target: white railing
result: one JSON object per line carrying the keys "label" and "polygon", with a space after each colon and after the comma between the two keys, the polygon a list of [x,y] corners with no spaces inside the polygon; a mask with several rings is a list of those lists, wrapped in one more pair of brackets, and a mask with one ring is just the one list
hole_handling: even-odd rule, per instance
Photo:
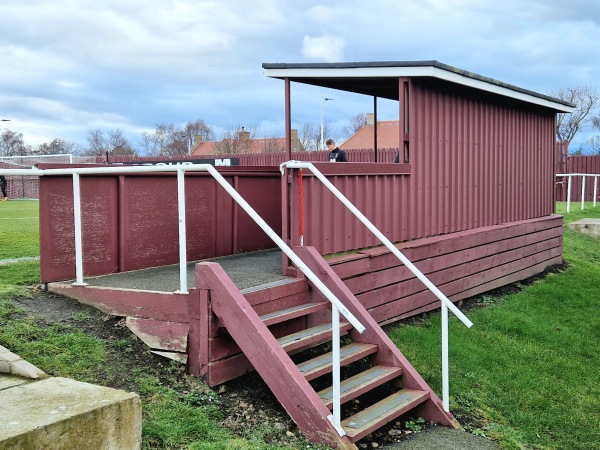
{"label": "white railing", "polygon": [[341,437],[346,434],[341,425],[340,388],[340,329],[339,312],[343,315],[359,333],[363,333],[366,329],[356,318],[303,262],[281,238],[270,227],[211,164],[194,164],[178,166],[132,166],[59,169],[32,169],[24,170],[12,169],[0,171],[2,174],[11,175],[46,176],[53,175],[73,175],[73,181],[76,264],[76,280],[74,285],[85,285],[83,278],[83,256],[81,222],[80,175],[131,173],[172,172],[177,170],[180,262],[180,288],[178,292],[182,294],[187,294],[187,271],[186,230],[184,176],[185,171],[204,171],[209,173],[261,228],[313,284],[332,303],[332,336],[333,348],[332,352],[333,368],[333,414],[327,417]]}
{"label": "white railing", "polygon": [[283,167],[294,169],[308,169],[365,225],[420,281],[441,301],[442,339],[442,400],[445,411],[449,413],[449,379],[448,346],[448,308],[461,320],[461,322],[469,328],[473,325],[471,321],[426,277],[407,257],[400,252],[396,246],[384,236],[379,229],[374,225],[312,164],[303,162],[293,161],[288,161],[281,165],[283,173]]}
{"label": "white railing", "polygon": [[570,212],[571,197],[572,187],[572,177],[582,177],[581,196],[581,210],[585,209],[585,197],[586,181],[586,177],[593,177],[594,181],[593,198],[593,206],[595,207],[597,203],[598,189],[598,177],[600,177],[600,174],[593,174],[573,173],[568,174],[556,174],[556,177],[567,177],[567,202],[566,211]]}

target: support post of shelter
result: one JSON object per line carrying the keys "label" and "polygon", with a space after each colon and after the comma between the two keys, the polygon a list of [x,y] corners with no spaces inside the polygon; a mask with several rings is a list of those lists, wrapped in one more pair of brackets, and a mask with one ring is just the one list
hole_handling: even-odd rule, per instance
{"label": "support post of shelter", "polygon": [[286,154],[286,160],[292,160],[291,126],[291,100],[290,79],[285,77],[285,132],[286,140],[285,138]]}
{"label": "support post of shelter", "polygon": [[378,120],[377,103],[377,96],[373,97],[374,104],[373,108],[374,112],[374,130],[373,128],[374,134],[373,133],[374,138],[374,162],[377,163],[378,161],[378,153],[377,132],[377,124]]}

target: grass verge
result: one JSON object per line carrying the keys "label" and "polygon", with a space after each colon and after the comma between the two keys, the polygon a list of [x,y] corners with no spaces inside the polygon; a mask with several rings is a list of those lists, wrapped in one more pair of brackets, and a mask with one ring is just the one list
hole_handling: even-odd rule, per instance
{"label": "grass verge", "polygon": [[[489,295],[479,297],[467,312],[475,325],[470,331],[451,318],[450,342],[451,409],[469,432],[497,439],[504,449],[600,449],[600,386],[597,380],[600,357],[595,348],[600,334],[599,296],[600,288],[600,241],[564,228],[564,255],[569,268],[526,286],[518,293],[498,297]],[[182,376],[176,365],[153,371],[132,368],[126,387],[141,394],[143,408],[143,449],[267,449],[307,447],[307,443],[299,440],[284,446],[271,444],[273,435],[281,432],[268,424],[247,426],[234,432],[227,427],[220,396],[194,378]],[[115,370],[111,360],[117,351],[134,357],[133,338],[126,334],[115,340],[99,338],[70,325],[51,323],[27,317],[12,299],[33,293],[26,288],[39,282],[39,262],[27,261],[0,265],[0,343],[51,374],[109,386],[118,386],[121,368]],[[427,319],[387,329],[398,346],[437,392],[441,391],[440,322],[438,313]],[[29,247],[37,244],[37,214],[37,202],[6,202],[12,209],[13,217],[26,217],[18,211],[20,206],[29,211],[29,224],[24,218],[18,221],[18,234],[22,234],[18,246],[5,245],[16,232],[1,224],[2,259],[34,256]],[[581,218],[600,217],[600,207],[565,214],[565,204],[557,204],[557,212],[565,215],[565,224]],[[89,313],[81,312],[72,318],[84,323],[90,321]],[[2,218],[9,209],[1,209]]]}
{"label": "grass verge", "polygon": [[[68,377],[81,381],[138,392],[142,400],[143,414],[143,449],[162,450],[182,449],[197,450],[227,449],[246,450],[272,450],[287,448],[268,442],[277,442],[276,435],[283,433],[268,423],[247,427],[235,433],[222,424],[224,417],[220,396],[197,379],[181,373],[179,365],[159,365],[143,345],[125,329],[120,336],[100,337],[85,328],[93,326],[95,312],[81,311],[70,317],[61,317],[60,323],[32,317],[18,305],[24,297],[31,298],[39,294],[34,287],[39,284],[39,261],[18,261],[24,257],[39,256],[38,201],[10,201],[2,203],[0,213],[0,330],[0,344],[37,366],[50,375]],[[296,437],[294,447],[325,448],[310,444],[300,437]],[[140,359],[141,352],[148,354],[143,364],[127,364],[128,360]],[[123,329],[115,323],[114,329]],[[33,302],[44,300],[34,297]]]}
{"label": "grass verge", "polygon": [[[496,297],[480,296],[466,313],[475,325],[468,330],[456,319],[450,319],[450,347],[451,409],[470,432],[497,439],[505,449],[600,449],[600,386],[597,373],[600,367],[600,356],[596,347],[600,331],[600,240],[577,233],[564,227],[564,257],[570,266],[562,273],[553,273],[513,294]],[[426,320],[388,329],[389,335],[436,392],[441,392],[441,331],[440,316],[436,313]],[[565,224],[581,218],[600,217],[600,208],[574,211],[564,216]],[[564,204],[557,204],[557,212],[566,214]]]}

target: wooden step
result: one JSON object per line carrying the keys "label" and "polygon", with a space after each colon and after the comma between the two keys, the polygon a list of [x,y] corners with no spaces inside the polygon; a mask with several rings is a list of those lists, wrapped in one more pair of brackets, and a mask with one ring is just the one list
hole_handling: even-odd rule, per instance
{"label": "wooden step", "polygon": [[244,295],[249,294],[259,291],[268,289],[271,290],[284,286],[291,284],[295,284],[303,286],[302,288],[306,289],[304,286],[307,286],[307,282],[303,279],[293,278],[284,278],[282,279],[265,283],[259,285],[246,288],[239,291]]}
{"label": "wooden step", "polygon": [[[291,352],[295,350],[307,348],[317,345],[331,339],[332,333],[332,328],[331,323],[324,323],[317,326],[313,327],[282,337],[278,339],[279,344],[283,347],[286,352]],[[343,336],[348,330],[352,328],[351,324],[347,322],[340,322],[340,332]]]}
{"label": "wooden step", "polygon": [[[380,366],[376,366],[347,379],[341,381],[340,386],[340,400],[341,404],[353,399],[401,375],[403,370],[398,367]],[[327,407],[331,410],[333,403],[333,386],[318,392],[319,397],[324,400]]]}
{"label": "wooden step", "polygon": [[[296,365],[307,380],[311,380],[328,373],[332,372],[332,353],[330,352]],[[378,346],[374,344],[353,343],[340,348],[340,365],[344,366],[361,359],[369,355],[377,352]]]}
{"label": "wooden step", "polygon": [[402,389],[398,392],[386,398],[366,409],[344,420],[341,424],[351,442],[356,442],[387,423],[391,421],[427,400],[430,397],[426,391]]}
{"label": "wooden step", "polygon": [[303,304],[291,307],[278,311],[261,315],[260,317],[264,324],[268,326],[295,318],[307,315],[326,308],[327,304],[323,302],[318,303],[311,303]]}

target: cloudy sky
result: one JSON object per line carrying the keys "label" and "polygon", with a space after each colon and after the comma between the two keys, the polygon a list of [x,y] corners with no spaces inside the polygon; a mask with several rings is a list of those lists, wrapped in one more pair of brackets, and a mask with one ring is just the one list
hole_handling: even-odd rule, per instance
{"label": "cloudy sky", "polygon": [[[600,90],[600,2],[589,0],[342,0],[326,1],[296,0],[35,0],[2,2],[0,9],[0,118],[12,120],[1,126],[23,134],[26,144],[36,145],[59,137],[85,145],[88,129],[123,130],[134,146],[139,144],[141,131],[152,131],[158,123],[184,124],[201,118],[218,132],[240,125],[259,128],[264,135],[283,135],[284,82],[264,77],[262,63],[435,60],[544,94],[568,86],[591,86]],[[325,119],[341,130],[351,116],[372,110],[372,98],[293,84],[292,89],[293,126],[319,122],[322,97],[333,97],[324,107]],[[379,108],[380,120],[397,119],[397,105],[383,103]]]}

